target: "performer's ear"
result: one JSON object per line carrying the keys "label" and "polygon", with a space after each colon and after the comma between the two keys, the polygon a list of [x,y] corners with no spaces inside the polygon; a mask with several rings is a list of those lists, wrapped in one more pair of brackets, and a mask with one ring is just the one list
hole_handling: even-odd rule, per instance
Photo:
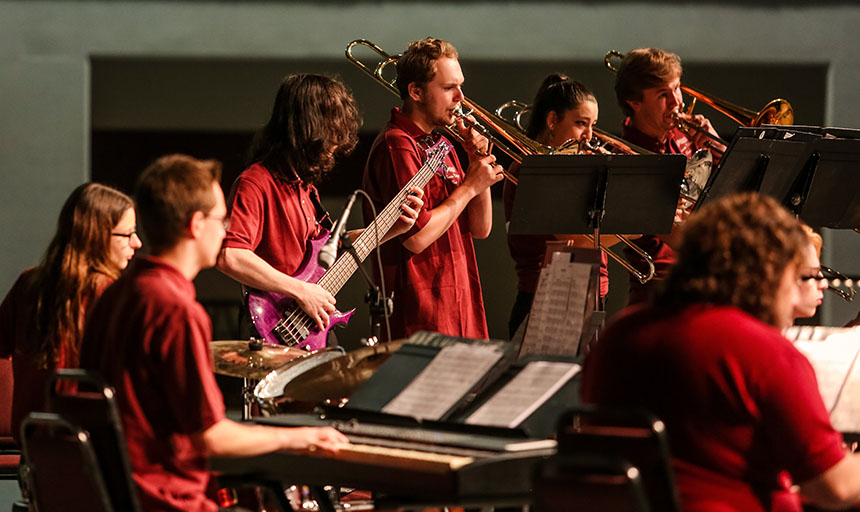
{"label": "performer's ear", "polygon": [[416,82],[411,82],[407,88],[410,99],[415,102],[419,102],[423,100],[424,92],[423,87]]}
{"label": "performer's ear", "polygon": [[558,114],[551,109],[547,115],[545,122],[545,125],[550,132],[554,131],[555,126],[560,120]]}
{"label": "performer's ear", "polygon": [[192,216],[188,223],[187,227],[190,238],[195,239],[199,238],[205,227],[206,215],[201,211],[196,211]]}

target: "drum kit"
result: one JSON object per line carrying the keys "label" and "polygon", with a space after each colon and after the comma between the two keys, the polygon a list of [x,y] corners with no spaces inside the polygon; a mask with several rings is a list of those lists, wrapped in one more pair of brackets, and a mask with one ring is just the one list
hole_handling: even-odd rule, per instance
{"label": "drum kit", "polygon": [[339,347],[330,347],[311,352],[252,339],[213,341],[210,345],[216,374],[246,379],[242,398],[245,405],[245,419],[252,415],[255,406],[259,413],[267,416],[292,412],[305,412],[319,405],[344,405],[354,390],[371,377],[377,368],[402,346],[402,340],[365,346],[349,352]]}

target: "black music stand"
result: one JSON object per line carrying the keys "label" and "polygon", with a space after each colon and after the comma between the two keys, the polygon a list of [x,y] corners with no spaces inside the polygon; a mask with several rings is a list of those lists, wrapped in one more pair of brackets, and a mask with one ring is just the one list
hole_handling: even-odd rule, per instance
{"label": "black music stand", "polygon": [[509,229],[509,234],[522,235],[625,234],[635,233],[666,234],[671,232],[686,162],[684,155],[535,155],[525,157],[520,168],[518,188]]}
{"label": "black music stand", "polygon": [[723,156],[719,165],[715,170],[696,204],[696,210],[710,200],[743,191],[753,191],[768,195],[783,203],[787,202],[789,193],[810,154],[808,137],[802,137],[803,140],[770,138],[778,135],[774,132],[768,132],[766,128],[754,133],[762,138],[744,135],[754,135],[740,128]]}
{"label": "black music stand", "polygon": [[[513,206],[509,233],[515,235],[562,235],[593,234],[595,249],[599,249],[599,235],[640,233],[663,234],[671,232],[687,158],[682,155],[533,155],[525,157],[520,168],[517,194]],[[604,320],[596,280],[591,280],[589,294],[593,292],[595,304],[589,327],[584,326],[583,337],[587,340],[597,333]]]}
{"label": "black music stand", "polygon": [[851,229],[860,226],[860,198],[856,192],[860,186],[860,141],[856,130],[799,126],[778,127],[768,126],[759,128],[740,128],[697,203],[696,209],[709,200],[740,191],[755,191],[774,198],[814,228]]}
{"label": "black music stand", "polygon": [[812,153],[804,170],[803,180],[792,198],[796,200],[795,211],[802,220],[814,228],[849,229],[860,228],[860,153],[860,139],[829,138],[823,138],[810,144]]}

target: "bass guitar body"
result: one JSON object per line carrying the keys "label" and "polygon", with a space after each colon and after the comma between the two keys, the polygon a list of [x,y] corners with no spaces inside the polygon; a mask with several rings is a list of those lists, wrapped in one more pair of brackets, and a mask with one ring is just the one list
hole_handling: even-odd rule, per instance
{"label": "bass guitar body", "polygon": [[[319,330],[315,321],[300,308],[294,299],[280,294],[248,289],[248,306],[251,319],[258,332],[267,342],[291,346],[310,351],[325,348],[329,331],[336,325],[346,325],[353,314],[354,309],[344,313],[336,310],[330,317],[329,326],[324,330]],[[318,263],[318,253],[330,236],[330,231],[322,229],[319,236],[308,242],[304,260],[292,277],[307,282],[316,283],[326,272]]]}

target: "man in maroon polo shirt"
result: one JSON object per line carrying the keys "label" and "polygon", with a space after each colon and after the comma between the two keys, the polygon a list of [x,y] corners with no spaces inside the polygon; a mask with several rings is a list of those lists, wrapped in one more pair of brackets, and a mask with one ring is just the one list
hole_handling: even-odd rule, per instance
{"label": "man in maroon polo shirt", "polygon": [[[682,68],[680,58],[675,54],[654,48],[633,49],[625,55],[616,74],[615,90],[618,103],[626,117],[622,130],[623,138],[634,144],[651,151],[662,154],[683,154],[689,158],[696,150],[706,148],[716,151],[726,149],[714,145],[712,141],[700,132],[690,136],[678,129],[675,116],[679,116],[717,136],[710,122],[702,115],[691,116],[681,113],[683,109],[683,99],[681,89]],[[655,265],[656,277],[644,285],[630,274],[628,304],[644,302],[650,295],[655,284],[664,279],[675,260],[671,235],[665,236],[645,235],[633,242],[652,256]],[[625,248],[625,256],[641,271],[647,271],[647,266],[642,258],[631,249]]]}
{"label": "man in maroon polo shirt", "polygon": [[[454,152],[446,158],[446,172],[431,179],[424,189],[424,205],[412,229],[397,237],[399,242],[382,246],[383,271],[387,288],[394,291],[395,306],[391,319],[392,338],[405,337],[417,331],[426,330],[457,336],[484,338],[488,335],[479,277],[472,239],[488,237],[492,226],[492,207],[489,186],[503,179],[503,170],[488,153],[488,140],[458,121],[458,129],[471,159],[465,174]],[[401,109],[393,108],[390,120],[373,144],[364,175],[363,187],[373,199],[378,211],[415,175],[422,165],[425,148],[433,145],[441,136],[433,130],[455,123],[454,111],[464,97],[461,88],[464,82],[456,49],[448,42],[433,38],[410,43],[408,50],[397,60],[397,84],[403,103]],[[371,213],[365,207],[365,217]]]}
{"label": "man in maroon polo shirt", "polygon": [[208,343],[211,339],[211,321],[203,308],[196,300],[192,281],[200,270],[214,265],[228,221],[224,197],[219,184],[221,166],[217,161],[200,161],[180,154],[162,157],[145,170],[138,182],[135,195],[139,221],[152,255],[137,258],[127,273],[108,288],[94,308],[86,328],[81,353],[81,368],[98,371],[115,388],[135,480],[143,510],[176,511],[216,511],[217,505],[205,495],[210,476],[207,463],[209,455],[244,456],[284,449],[316,449],[335,451],[347,440],[334,429],[297,428],[290,429],[245,425],[226,419],[222,395],[215,381]]}

